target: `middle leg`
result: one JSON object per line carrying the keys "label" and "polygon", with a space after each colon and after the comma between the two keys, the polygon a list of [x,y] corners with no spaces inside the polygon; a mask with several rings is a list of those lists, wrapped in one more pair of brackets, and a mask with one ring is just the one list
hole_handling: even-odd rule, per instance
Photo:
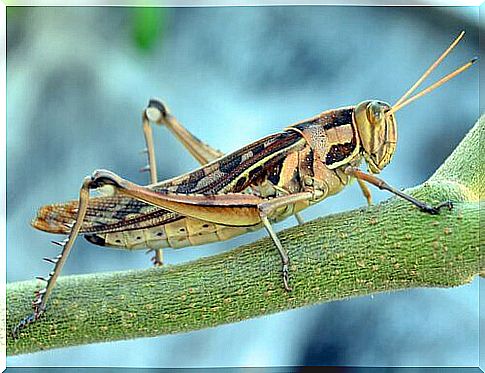
{"label": "middle leg", "polygon": [[372,204],[372,196],[370,190],[367,186],[365,182],[361,179],[357,178],[357,181],[365,199],[366,199],[368,206],[371,206]]}

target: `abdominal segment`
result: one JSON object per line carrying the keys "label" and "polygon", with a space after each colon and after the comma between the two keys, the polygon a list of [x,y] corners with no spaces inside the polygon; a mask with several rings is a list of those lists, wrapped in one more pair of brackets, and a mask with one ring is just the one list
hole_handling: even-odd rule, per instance
{"label": "abdominal segment", "polygon": [[135,250],[144,249],[180,248],[205,244],[220,241],[224,241],[242,234],[260,229],[262,224],[247,227],[235,226],[228,226],[207,222],[202,220],[184,217],[178,220],[163,225],[147,228],[106,233],[88,234],[84,236],[91,243],[102,246],[108,246],[121,249]]}

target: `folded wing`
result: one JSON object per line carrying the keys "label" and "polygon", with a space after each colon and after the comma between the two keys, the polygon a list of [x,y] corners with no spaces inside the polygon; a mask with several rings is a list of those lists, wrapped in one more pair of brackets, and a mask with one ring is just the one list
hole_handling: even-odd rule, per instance
{"label": "folded wing", "polygon": [[[114,232],[124,230],[145,228],[167,223],[181,218],[181,215],[162,209],[158,208],[132,198],[116,195],[112,196],[94,197],[90,199],[86,216],[80,233],[93,233]],[[44,206],[39,209],[36,217],[32,222],[32,226],[40,230],[52,233],[67,234],[69,231],[69,225],[74,223],[77,213],[78,201],[70,201],[68,202],[48,205]]]}

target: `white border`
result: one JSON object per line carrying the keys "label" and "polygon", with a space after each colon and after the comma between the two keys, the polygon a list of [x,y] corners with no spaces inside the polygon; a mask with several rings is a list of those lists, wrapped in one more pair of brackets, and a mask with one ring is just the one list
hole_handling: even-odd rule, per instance
{"label": "white border", "polygon": [[0,170],[0,244],[0,301],[0,367],[3,372],[6,368],[6,5],[0,1],[0,24],[4,25],[1,31],[0,46],[1,53],[0,64],[0,85],[2,89],[0,96],[4,98],[0,100],[0,149],[5,150],[0,152],[0,161],[1,165]]}
{"label": "white border", "polygon": [[71,1],[67,0],[26,0],[22,1],[8,0],[0,0],[8,6],[125,6],[148,7],[204,7],[227,6],[293,6],[316,5],[357,6],[418,6],[422,7],[437,6],[455,6],[459,7],[470,6],[480,6],[484,0],[381,0],[304,0],[294,3],[298,0],[249,0],[245,1],[241,0],[154,0],[150,1],[144,0],[138,2],[131,0],[117,2],[108,0],[75,0]]}
{"label": "white border", "polygon": [[0,32],[0,48],[2,55],[0,59],[0,86],[2,87],[3,99],[0,99],[0,149],[5,150],[0,153],[0,264],[0,367],[3,372],[6,368],[6,52],[6,26],[6,6],[114,6],[191,7],[240,6],[251,6],[328,5],[351,6],[420,6],[424,7],[435,6],[455,6],[459,7],[470,6],[479,7],[485,3],[481,0],[398,0],[394,1],[384,0],[335,0],[331,1],[309,0],[295,4],[295,0],[255,0],[251,1],[231,0],[169,0],[147,1],[143,4],[127,1],[120,3],[111,2],[106,0],[75,0],[66,4],[66,0],[30,0],[24,1],[0,0],[0,24],[4,25]]}

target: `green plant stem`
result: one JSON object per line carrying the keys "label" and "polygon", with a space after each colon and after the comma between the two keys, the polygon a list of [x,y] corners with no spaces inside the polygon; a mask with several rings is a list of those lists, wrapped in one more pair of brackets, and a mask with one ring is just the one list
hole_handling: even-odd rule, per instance
{"label": "green plant stem", "polygon": [[404,201],[394,198],[369,208],[363,208],[321,218],[278,233],[291,258],[290,282],[294,290],[286,293],[282,285],[280,260],[273,243],[267,238],[222,254],[181,265],[135,271],[61,277],[53,294],[46,314],[37,322],[27,327],[15,341],[9,332],[19,320],[29,313],[33,292],[38,286],[35,281],[7,284],[7,354],[11,355],[89,343],[153,336],[188,331],[229,323],[316,303],[378,292],[418,287],[443,287],[456,286],[470,282],[474,276],[484,271],[484,261],[480,259],[480,248],[484,244],[479,235],[480,199],[484,189],[484,158],[479,145],[485,134],[485,120],[481,119],[444,164],[426,183],[407,191],[415,196],[434,204],[450,199],[456,202],[454,209],[435,216],[423,213]]}

